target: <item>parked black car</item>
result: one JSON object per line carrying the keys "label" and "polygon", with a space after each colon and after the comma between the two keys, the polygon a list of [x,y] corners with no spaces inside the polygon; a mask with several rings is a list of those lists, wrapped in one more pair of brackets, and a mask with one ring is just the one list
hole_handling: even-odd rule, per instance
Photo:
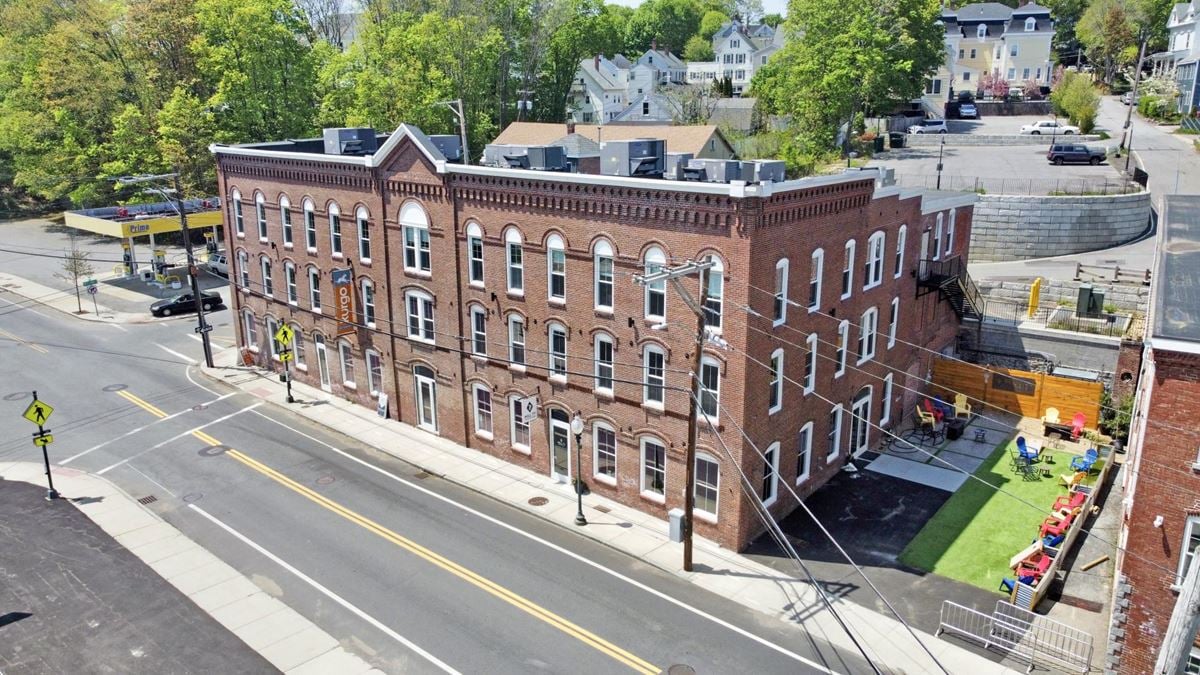
{"label": "parked black car", "polygon": [[1047,160],[1056,165],[1061,165],[1065,163],[1088,163],[1096,165],[1104,161],[1107,153],[1102,149],[1091,148],[1085,145],[1077,144],[1054,144],[1047,153]]}
{"label": "parked black car", "polygon": [[[194,312],[196,308],[193,294],[189,292],[170,298],[157,301],[150,306],[150,310],[153,315],[166,317],[175,314]],[[201,296],[204,311],[210,311],[224,303],[219,293],[209,291],[202,291]]]}

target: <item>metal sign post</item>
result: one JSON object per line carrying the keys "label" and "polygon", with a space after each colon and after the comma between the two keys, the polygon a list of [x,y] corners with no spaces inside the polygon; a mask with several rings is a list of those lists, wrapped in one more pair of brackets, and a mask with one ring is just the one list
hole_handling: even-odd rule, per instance
{"label": "metal sign post", "polygon": [[23,417],[38,426],[38,432],[32,436],[34,444],[42,448],[46,476],[48,488],[46,500],[54,500],[60,496],[53,486],[52,477],[49,463],[47,445],[54,441],[49,429],[45,429],[44,425],[53,411],[53,407],[39,400],[36,390],[32,392],[33,400],[23,413]]}
{"label": "metal sign post", "polygon": [[292,384],[290,374],[290,362],[294,356],[291,346],[294,338],[294,331],[288,324],[281,324],[272,338],[283,346],[279,351],[280,360],[284,363],[285,372],[284,377],[286,383],[287,393],[286,399],[288,403],[295,403],[292,393]]}

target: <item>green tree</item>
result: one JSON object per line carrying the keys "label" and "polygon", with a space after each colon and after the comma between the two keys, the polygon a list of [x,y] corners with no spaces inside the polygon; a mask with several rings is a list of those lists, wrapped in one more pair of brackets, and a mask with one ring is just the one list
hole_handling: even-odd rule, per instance
{"label": "green tree", "polygon": [[635,11],[625,27],[625,49],[632,54],[641,54],[656,42],[660,48],[678,52],[689,39],[698,32],[705,9],[697,0],[645,0]]}
{"label": "green tree", "polygon": [[696,35],[708,42],[711,49],[711,42],[713,35],[725,25],[730,20],[728,14],[722,11],[716,10],[709,10],[702,15],[698,31]]}
{"label": "green tree", "polygon": [[207,196],[216,194],[216,187],[214,161],[207,147],[215,135],[213,119],[213,113],[207,110],[203,102],[184,85],[178,85],[164,104],[157,117],[157,148],[165,167],[179,172],[184,196]]}
{"label": "green tree", "polygon": [[623,27],[633,13],[632,9],[618,5],[604,4],[602,0],[568,0],[572,17],[558,27],[550,38],[537,80],[533,118],[540,121],[561,121],[571,103],[568,99],[571,85],[581,60],[590,59],[599,54],[612,55],[623,48]]}
{"label": "green tree", "polygon": [[784,18],[781,14],[775,13],[764,14],[760,22],[767,25],[776,28],[784,23]]}
{"label": "green tree", "polygon": [[1059,113],[1068,116],[1072,123],[1080,127],[1081,133],[1090,133],[1094,128],[1100,101],[1099,93],[1087,74],[1068,70],[1051,93],[1051,102]]}
{"label": "green tree", "polygon": [[690,38],[685,45],[682,54],[683,59],[687,61],[713,61],[716,57],[710,40],[704,38],[697,34]]}
{"label": "green tree", "polygon": [[1135,27],[1123,0],[1092,0],[1076,26],[1076,33],[1090,61],[1100,68],[1104,82],[1110,85],[1122,62],[1122,55],[1131,46],[1136,44]]}

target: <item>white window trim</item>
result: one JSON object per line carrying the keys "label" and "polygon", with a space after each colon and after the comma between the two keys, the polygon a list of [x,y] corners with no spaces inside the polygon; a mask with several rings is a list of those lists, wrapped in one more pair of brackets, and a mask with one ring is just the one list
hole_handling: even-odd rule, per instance
{"label": "white window trim", "polygon": [[[1188,516],[1183,529],[1183,536],[1181,542],[1179,563],[1177,569],[1177,578],[1173,588],[1175,588],[1182,583],[1188,571],[1188,563],[1189,559],[1188,544],[1191,538],[1193,529],[1200,528],[1200,516]],[[1195,564],[1196,560],[1193,556],[1191,560],[1192,564]]]}
{"label": "white window trim", "polygon": [[936,217],[934,234],[933,239],[933,251],[932,260],[941,260],[941,252],[943,229],[944,213],[938,213]]}
{"label": "white window trim", "polygon": [[[665,497],[667,482],[667,470],[666,451],[667,445],[654,437],[644,436],[639,439],[640,462],[639,467],[639,485],[640,495],[645,498],[660,503],[665,503]],[[663,495],[646,489],[645,481],[646,475],[646,447],[648,441],[664,449],[663,474]]]}
{"label": "white window trim", "polygon": [[[547,252],[546,256],[547,270],[547,296],[550,303],[562,305],[566,302],[567,281],[566,258],[565,245],[561,237],[556,234],[550,236],[547,241]],[[555,253],[561,254],[563,261],[563,269],[561,275],[563,279],[563,294],[559,296],[554,295],[553,290],[555,273],[554,268],[554,259]]]}
{"label": "white window trim", "polygon": [[[715,255],[707,255],[704,260],[712,260],[715,264],[701,274],[702,283],[711,280],[714,273],[719,287],[719,296],[716,301],[718,305],[718,310],[716,319],[717,325],[708,325],[708,318],[707,303],[704,310],[705,330],[709,333],[720,334],[724,326],[723,316],[724,302],[724,268],[722,259]],[[712,297],[707,294],[707,288],[700,294],[708,302],[713,302]]]}
{"label": "white window trim", "polygon": [[[364,351],[364,365],[367,379],[369,396],[377,397],[382,390],[384,367],[382,355],[377,349],[369,348]],[[379,376],[379,381],[377,382],[371,365],[372,356],[380,363]]]}
{"label": "white window trim", "polygon": [[839,347],[837,353],[837,367],[835,371],[834,377],[839,378],[844,375],[848,359],[849,324],[847,320],[843,320],[839,323],[838,330],[839,339],[838,343]]}
{"label": "white window trim", "polygon": [[[644,317],[648,320],[665,322],[667,289],[666,288],[666,281],[660,281],[655,289],[655,284],[646,284],[644,294]],[[643,260],[643,272],[649,274],[652,266],[657,266],[660,270],[666,263],[666,255],[659,247],[654,247],[646,251]],[[652,293],[662,295],[663,315],[656,315],[651,312],[651,299]]]}
{"label": "white window trim", "polygon": [[288,304],[298,307],[298,281],[296,275],[296,268],[294,262],[288,261],[284,264],[285,282]]}
{"label": "white window trim", "polygon": [[233,211],[235,226],[235,233],[238,238],[244,238],[245,232],[243,206],[240,190],[234,189],[231,194],[231,207]]}
{"label": "white window trim", "polygon": [[[808,480],[811,475],[812,445],[813,443],[813,422],[809,421],[800,428],[798,436],[802,434],[806,441],[803,466],[802,472],[798,464],[798,473],[794,484],[799,485]],[[799,452],[797,452],[797,458],[799,463]]]}
{"label": "white window trim", "polygon": [[899,297],[894,297],[891,302],[890,319],[888,333],[887,349],[892,349],[895,345],[897,341],[899,310]]}
{"label": "white window trim", "polygon": [[271,265],[271,261],[269,257],[264,255],[260,259],[260,272],[262,276],[262,294],[268,297],[273,297],[274,285],[273,275]]}
{"label": "white window trim", "polygon": [[[362,299],[364,324],[369,328],[375,328],[377,316],[377,304],[375,300],[374,286],[372,281],[368,279],[362,279],[360,283],[360,291]],[[368,297],[372,298],[368,303]],[[370,313],[367,312],[369,306]]]}
{"label": "white window trim", "polygon": [[[341,227],[340,207],[334,202],[329,204],[327,215],[327,219],[329,227],[331,250],[331,256],[336,259],[342,259],[344,255]],[[336,217],[337,227],[334,226]]]}
{"label": "white window trim", "polygon": [[856,241],[852,239],[846,242],[844,249],[844,265],[841,279],[844,292],[840,295],[840,299],[847,299],[851,297],[853,293],[854,283],[854,262],[856,251]]}
{"label": "white window trim", "polygon": [[255,192],[256,224],[260,243],[268,243],[268,226],[266,218],[266,209],[265,196],[260,192]]}
{"label": "white window trim", "polygon": [[290,200],[286,195],[280,195],[279,202],[280,220],[284,246],[287,250],[294,248],[294,224],[291,219]]}
{"label": "white window trim", "polygon": [[308,370],[303,342],[304,338],[301,328],[298,324],[291,324],[294,336],[291,347],[294,355],[293,363],[296,368],[304,371]]}
{"label": "white window trim", "polygon": [[495,405],[491,390],[486,386],[476,382],[472,388],[472,400],[473,408],[472,412],[474,435],[490,441],[494,439],[493,430],[480,428],[480,411],[479,404],[481,391],[486,392],[489,398],[489,424],[494,430]]}
{"label": "white window trim", "polygon": [[[507,293],[517,296],[524,296],[524,261],[523,238],[519,230],[511,227],[505,231],[505,281]],[[514,270],[520,271],[520,287],[512,285]],[[520,261],[514,264],[512,252],[514,245],[520,256]]]}
{"label": "white window trim", "polygon": [[613,486],[617,485],[616,469],[611,477],[598,472],[599,464],[599,435],[596,429],[604,429],[613,434],[614,441],[613,456],[614,465],[617,460],[617,447],[616,445],[617,435],[613,427],[606,423],[597,421],[592,423],[593,467],[593,477],[598,481]]}
{"label": "white window trim", "polygon": [[[516,402],[522,395],[510,395],[508,400],[510,427],[510,446],[516,451],[527,455],[531,455],[531,445],[516,442],[517,413],[520,407]],[[524,425],[529,429],[530,441],[532,444],[532,434],[533,430],[531,425]]]}
{"label": "white window trim", "polygon": [[[507,323],[507,332],[509,345],[508,352],[509,365],[510,369],[516,369],[523,372],[528,359],[527,347],[528,333],[524,318],[516,314],[510,314]],[[521,347],[522,357],[518,362],[515,357],[514,324],[520,323],[522,335]]]}
{"label": "white window trim", "polygon": [[[487,313],[484,307],[477,305],[472,305],[469,310],[471,339],[471,356],[487,358],[487,333],[486,329],[487,317]],[[482,340],[483,352],[476,349],[477,345],[476,316],[483,316],[484,331],[482,333]]]}
{"label": "white window trim", "polygon": [[[348,375],[353,378],[353,348],[347,340],[339,340],[337,343],[337,350],[339,358],[340,373],[342,377],[342,385],[351,389],[356,389],[356,381],[347,377]],[[350,372],[347,372],[347,354],[349,354],[351,365]]]}
{"label": "white window trim", "polygon": [[906,224],[902,224],[898,231],[897,240],[897,247],[894,256],[895,269],[893,278],[899,278],[903,271],[905,253],[905,249],[907,241],[907,228]]}
{"label": "white window trim", "polygon": [[250,293],[250,272],[248,268],[248,264],[249,258],[247,252],[243,251],[238,251],[236,257],[238,268],[238,272],[241,289],[244,293]]}
{"label": "white window trim", "polygon": [[370,264],[372,259],[370,250],[367,255],[363,257],[364,242],[367,248],[371,248],[369,214],[365,207],[359,207],[356,211],[356,220],[358,251],[360,262],[366,264]]}
{"label": "white window trim", "polygon": [[[771,379],[768,383],[770,388],[769,397],[771,392],[775,392],[776,403],[772,406],[769,405],[768,414],[772,415],[783,409],[784,381],[784,350],[780,348],[773,351],[767,364],[772,365],[770,372]],[[773,365],[776,358],[778,358],[778,372],[775,371]]]}
{"label": "white window trim", "polygon": [[774,301],[780,303],[779,316],[774,318],[771,326],[776,327],[787,322],[787,313],[789,302],[788,290],[789,276],[789,262],[788,258],[783,258],[776,262],[776,281],[777,287],[775,291]]}
{"label": "white window trim", "polygon": [[705,388],[703,381],[703,373],[707,365],[716,368],[717,372],[715,395],[715,410],[710,414],[705,413],[701,404],[697,406],[698,419],[702,424],[707,424],[706,420],[711,422],[715,427],[719,423],[721,407],[720,402],[720,394],[722,374],[721,369],[721,364],[717,359],[704,355],[701,360],[701,372],[697,374],[696,393],[702,404],[703,398],[703,392]]}
{"label": "white window trim", "polygon": [[310,308],[315,312],[322,313],[322,303],[319,297],[320,293],[320,273],[318,269],[310,266],[307,270],[308,274]]}
{"label": "white window trim", "polygon": [[[718,523],[721,502],[720,497],[720,462],[714,457],[706,453],[698,452],[696,455],[696,462],[705,461],[717,466],[717,483],[713,486],[716,497],[716,512],[711,512],[701,508],[698,505],[698,500],[693,499],[694,507],[693,513],[699,518],[711,523]],[[698,476],[699,472],[694,469],[693,475],[697,477],[697,483],[695,487],[699,486]]]}
{"label": "white window trim", "polygon": [[264,327],[265,333],[268,337],[268,345],[271,358],[276,361],[280,361],[280,349],[282,348],[274,337],[279,328],[279,321],[273,317],[267,316],[264,321]]}
{"label": "white window trim", "polygon": [[806,395],[811,394],[815,389],[815,383],[817,378],[818,362],[818,357],[817,352],[819,339],[818,335],[815,331],[808,334],[806,340],[807,350],[805,355],[806,361],[806,367],[811,364],[810,374],[806,379],[804,383],[803,393]]}
{"label": "white window trim", "polygon": [[865,291],[881,285],[884,277],[884,263],[886,243],[886,232],[881,230],[872,234],[868,239],[867,262],[864,270],[866,277],[863,289]]}
{"label": "white window trim", "polygon": [[[569,338],[569,330],[562,324],[556,321],[547,322],[547,340],[548,364],[550,368],[548,372],[551,381],[557,383],[565,383],[567,380],[567,372],[570,368],[567,348],[566,343]],[[557,354],[554,350],[553,332],[557,329],[564,335],[564,344],[562,354]],[[556,372],[555,360],[557,356],[561,356],[563,363],[563,372]]]}
{"label": "white window trim", "polygon": [[[594,309],[598,312],[609,314],[613,314],[615,303],[615,283],[616,279],[615,260],[615,252],[611,244],[606,239],[596,242],[593,252],[593,283]],[[611,278],[607,283],[609,287],[610,304],[606,305],[601,303],[601,259],[607,259],[610,268]]]}
{"label": "white window trim", "polygon": [[[812,313],[820,311],[823,292],[823,269],[824,253],[823,249],[819,248],[813,252],[811,259],[811,264],[815,270],[816,284],[816,294],[815,302],[810,302],[807,312]],[[809,293],[810,301],[812,297],[812,284],[813,270],[810,269]]]}
{"label": "white window trim", "polygon": [[306,250],[312,253],[316,253],[319,240],[317,233],[315,211],[315,205],[312,200],[306,198],[302,204],[302,215],[304,223]]}
{"label": "white window trim", "polygon": [[844,423],[844,406],[839,403],[834,406],[830,413],[831,418],[836,413],[836,421],[833,453],[827,455],[827,464],[834,462],[841,456],[841,448],[842,434]]}
{"label": "white window trim", "polygon": [[[593,339],[593,352],[594,366],[593,370],[595,391],[597,394],[611,398],[614,392],[615,364],[615,339],[610,335],[603,332],[597,332]],[[600,371],[602,364],[600,352],[602,342],[608,344],[613,358],[607,364],[610,372],[607,376],[609,387],[601,386],[600,381],[602,377]]]}
{"label": "white window trim", "polygon": [[[876,355],[878,332],[878,310],[874,306],[866,310],[860,318],[859,330],[860,334],[861,352],[855,365],[860,365],[873,359]],[[870,332],[866,332],[869,326]]]}
{"label": "white window trim", "polygon": [[[431,277],[432,261],[431,239],[428,223],[404,222],[402,226],[402,259],[403,269],[407,273],[423,277]],[[413,260],[414,265],[409,264],[410,253]],[[429,269],[424,268],[427,258]],[[430,248],[423,248],[425,244]]]}
{"label": "white window trim", "polygon": [[[763,454],[773,453],[770,467],[772,471],[771,476],[771,496],[762,502],[764,507],[768,507],[774,504],[778,500],[779,490],[778,482],[779,474],[779,465],[780,443],[776,441],[767,446],[763,451]],[[764,472],[768,466],[764,463]],[[758,487],[761,487],[761,483]]]}
{"label": "white window trim", "polygon": [[957,209],[951,209],[946,235],[946,244],[944,253],[946,257],[949,257],[952,252],[954,241]]}
{"label": "white window trim", "polygon": [[[435,300],[433,296],[423,291],[409,290],[404,294],[405,312],[405,336],[410,340],[430,344],[436,344],[436,324],[433,304]],[[417,334],[412,334],[412,309],[410,303],[413,298],[418,300],[417,311]],[[425,325],[426,321],[434,324],[432,337],[425,337]],[[425,315],[428,310],[429,316]]]}
{"label": "white window trim", "polygon": [[247,348],[254,352],[259,352],[260,348],[258,344],[257,324],[255,316],[251,310],[247,309],[243,311],[243,324],[247,341]]}
{"label": "white window trim", "polygon": [[[647,344],[643,350],[643,405],[660,411],[665,407],[666,389],[665,375],[666,371],[666,353],[661,347],[655,344]],[[662,400],[658,401],[651,400],[649,394],[651,386],[650,381],[650,353],[661,355],[663,368],[660,378],[662,382],[658,386]]]}
{"label": "white window trim", "polygon": [[[483,233],[481,227],[475,222],[468,223],[467,234],[467,260],[468,282],[470,286],[477,288],[483,288],[485,284],[486,263],[484,257]],[[480,250],[479,261],[480,274],[479,278],[475,278],[473,264],[473,241],[478,241]],[[505,254],[507,257],[507,247],[505,247]]]}
{"label": "white window trim", "polygon": [[890,422],[890,415],[891,411],[894,379],[894,373],[888,373],[884,378],[883,383],[879,425],[882,426]]}

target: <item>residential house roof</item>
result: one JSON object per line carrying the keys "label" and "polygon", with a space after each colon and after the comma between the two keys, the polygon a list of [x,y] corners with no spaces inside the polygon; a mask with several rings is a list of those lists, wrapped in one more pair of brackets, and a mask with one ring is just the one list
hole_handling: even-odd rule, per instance
{"label": "residential house roof", "polygon": [[1152,344],[1159,349],[1161,340],[1200,343],[1200,195],[1169,195],[1164,199],[1165,205],[1161,222],[1160,247],[1153,278],[1154,284],[1154,303],[1151,330]]}
{"label": "residential house roof", "polygon": [[[724,137],[716,125],[695,125],[683,126],[661,125],[605,125],[601,127],[593,125],[576,124],[576,133],[595,142],[644,138],[657,138],[665,140],[668,152],[691,152],[698,155],[705,149],[710,140],[717,139],[723,144],[732,147]],[[497,144],[524,145],[545,145],[552,144],[565,135],[565,126],[559,123],[513,122],[491,142]]]}
{"label": "residential house roof", "polygon": [[1006,21],[1010,19],[1014,9],[998,2],[985,2],[965,5],[949,13],[956,17],[959,23],[987,21]]}
{"label": "residential house roof", "polygon": [[1012,10],[1012,16],[1024,16],[1032,14],[1050,14],[1051,12],[1050,8],[1036,4],[1035,2],[1028,2]]}

